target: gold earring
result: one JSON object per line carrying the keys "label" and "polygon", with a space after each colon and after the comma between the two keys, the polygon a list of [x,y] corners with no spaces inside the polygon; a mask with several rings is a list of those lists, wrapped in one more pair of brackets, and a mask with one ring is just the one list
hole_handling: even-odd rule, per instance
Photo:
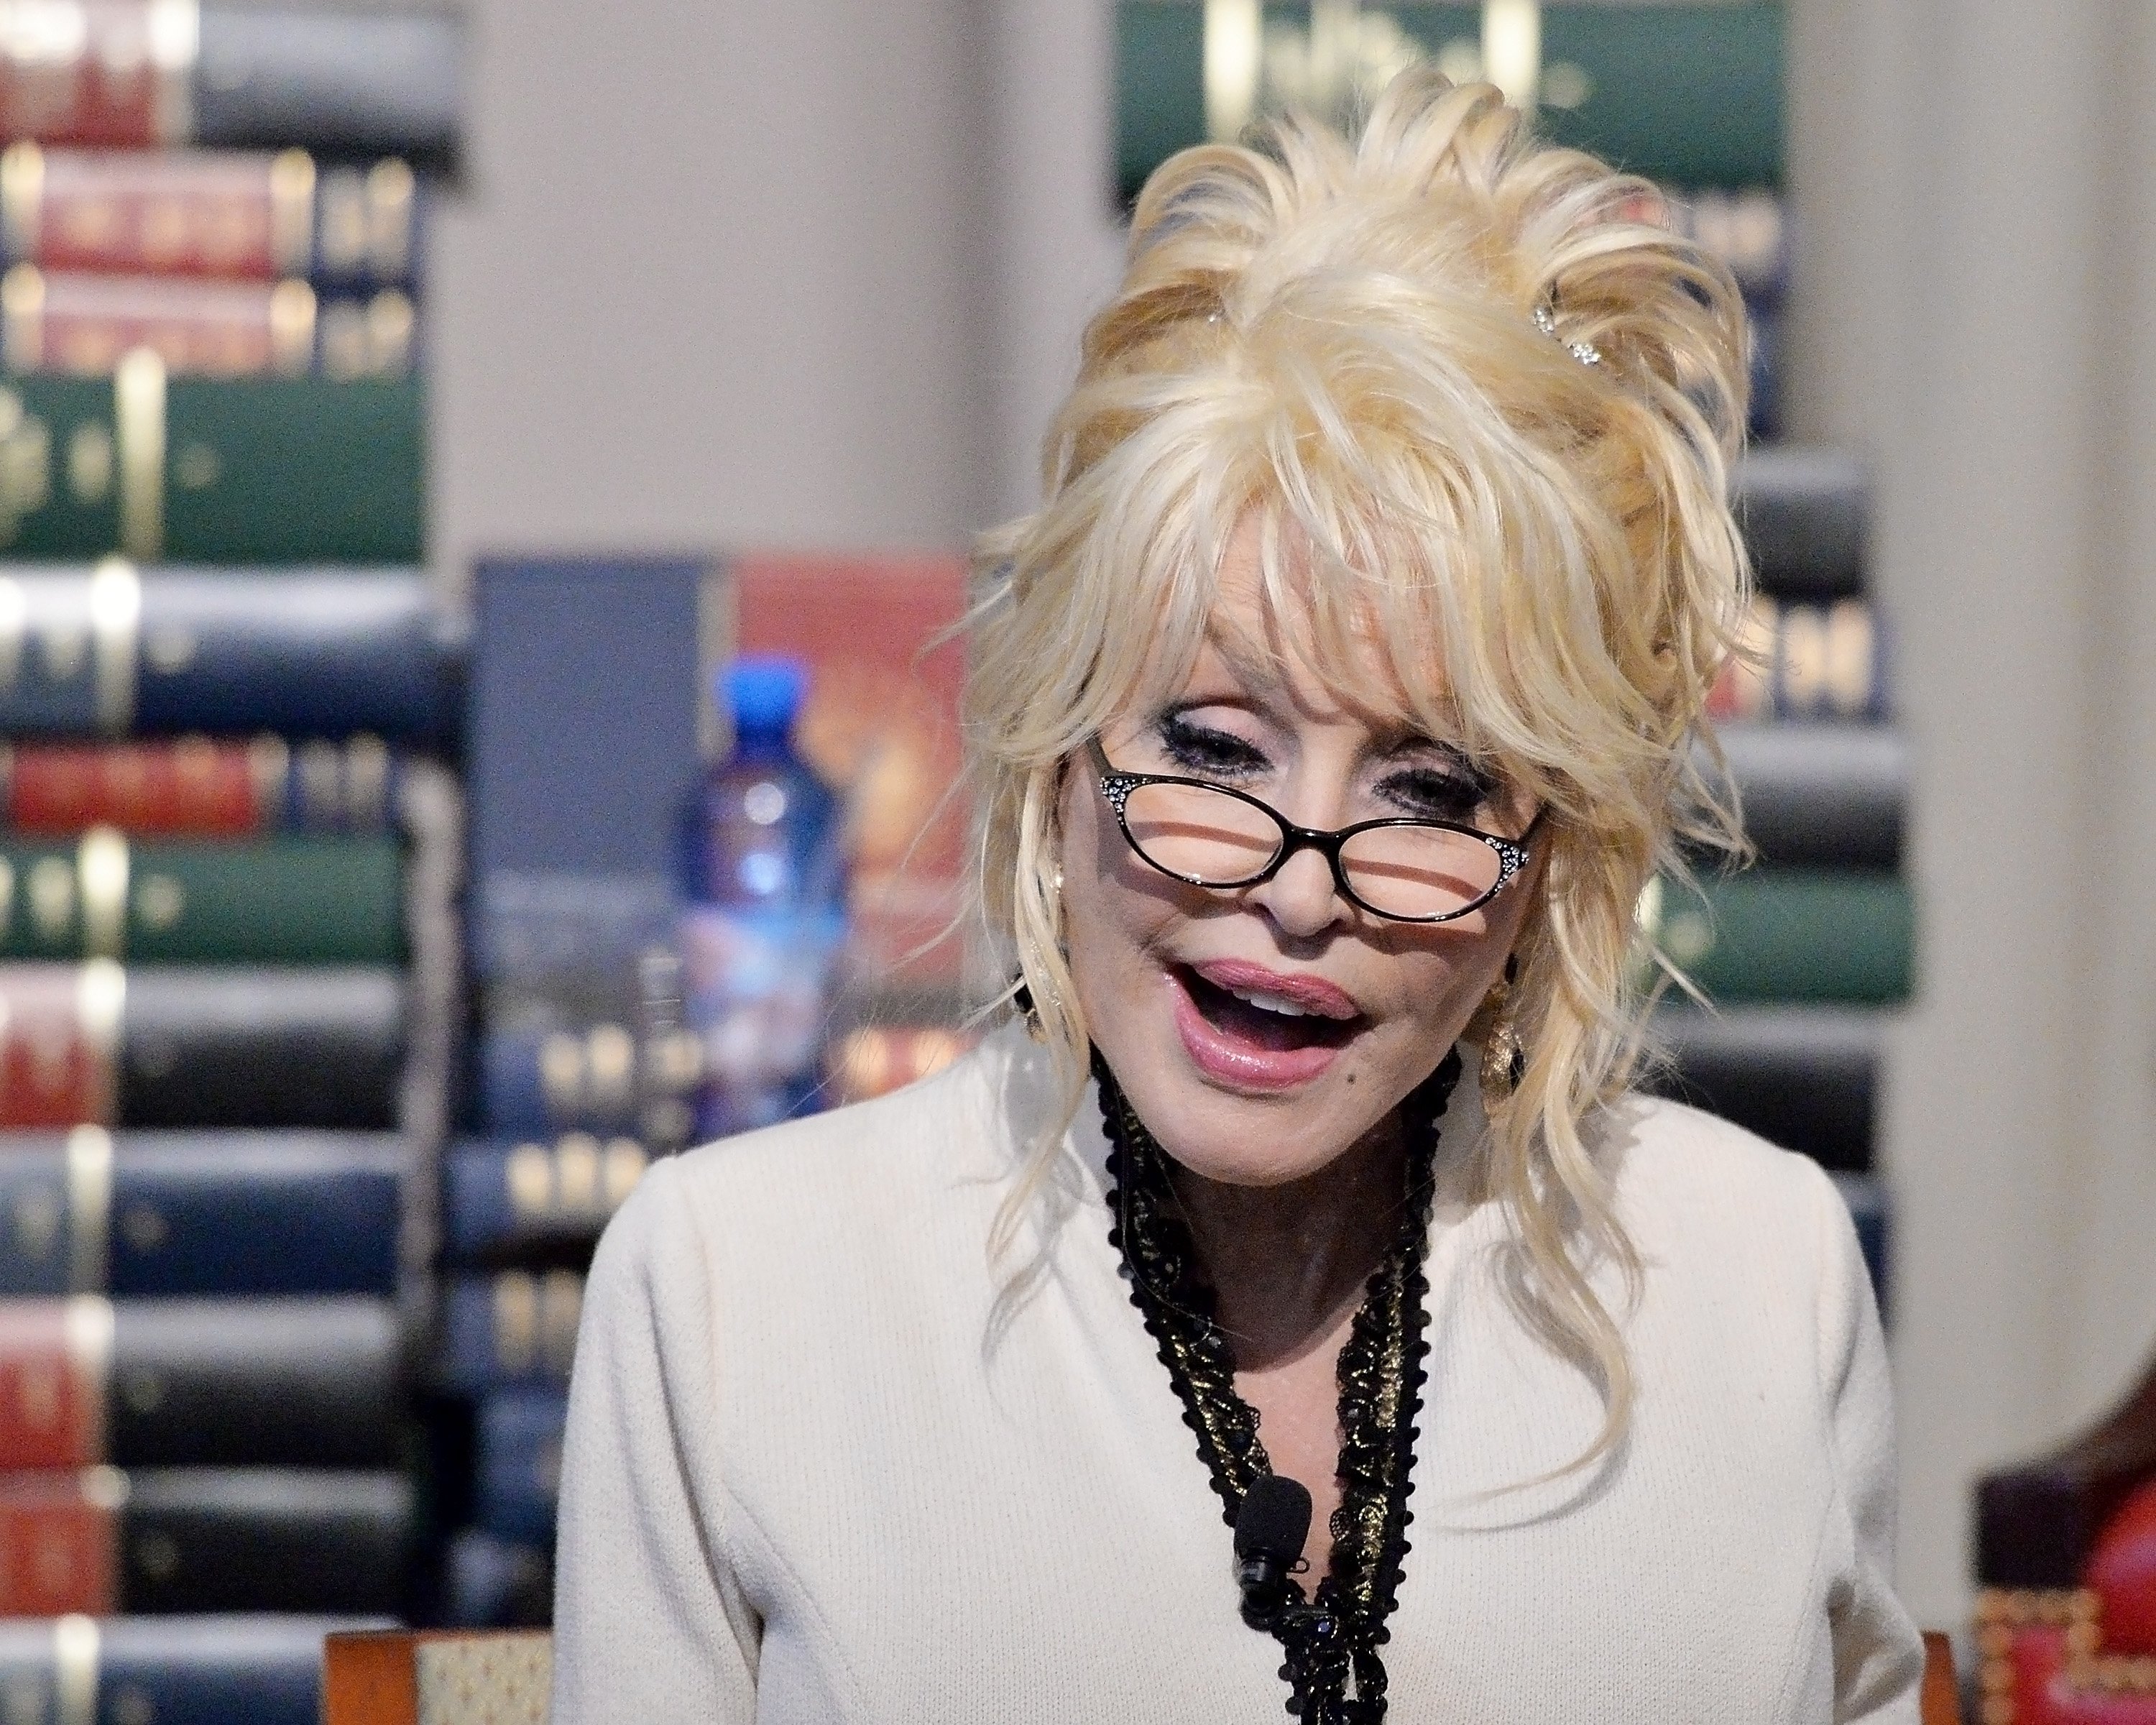
{"label": "gold earring", "polygon": [[1482,1034],[1481,1088],[1486,1097],[1501,1101],[1508,1099],[1517,1090],[1525,1071],[1525,1052],[1517,1030],[1511,986],[1517,973],[1517,958],[1508,958],[1503,977],[1494,985],[1476,1013]]}

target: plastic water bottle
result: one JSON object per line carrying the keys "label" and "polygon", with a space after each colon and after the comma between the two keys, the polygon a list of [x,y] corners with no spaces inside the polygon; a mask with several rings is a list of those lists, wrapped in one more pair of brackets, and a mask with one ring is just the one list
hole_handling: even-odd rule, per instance
{"label": "plastic water bottle", "polygon": [[744,658],[719,675],[717,694],[732,716],[733,752],[701,774],[685,809],[682,861],[683,1019],[702,1048],[702,1078],[696,1106],[696,1132],[704,1139],[746,1131],[814,1108],[830,988],[845,934],[845,870],[842,803],[795,753],[791,734],[808,685],[805,666],[789,658]]}

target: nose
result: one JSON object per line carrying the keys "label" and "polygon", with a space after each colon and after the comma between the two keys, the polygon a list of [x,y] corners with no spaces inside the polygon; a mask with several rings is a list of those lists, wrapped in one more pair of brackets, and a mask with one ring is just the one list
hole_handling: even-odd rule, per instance
{"label": "nose", "polygon": [[1262,908],[1284,934],[1303,940],[1316,936],[1348,916],[1348,906],[1337,892],[1329,863],[1316,849],[1305,848],[1296,852],[1270,880],[1249,891],[1250,901]]}

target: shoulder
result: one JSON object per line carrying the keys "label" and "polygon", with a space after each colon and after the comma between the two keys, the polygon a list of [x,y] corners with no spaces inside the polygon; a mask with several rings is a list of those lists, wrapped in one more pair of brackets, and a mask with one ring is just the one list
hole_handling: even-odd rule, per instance
{"label": "shoulder", "polygon": [[593,1295],[641,1271],[685,1298],[688,1282],[725,1291],[730,1305],[767,1290],[773,1299],[850,1287],[878,1274],[921,1273],[978,1260],[1019,1146],[1009,1096],[1012,1054],[1004,1038],[993,1037],[941,1073],[889,1096],[697,1147],[654,1164],[608,1229],[593,1271]]}
{"label": "shoulder", "polygon": [[1737,1302],[1756,1311],[1797,1308],[1815,1317],[1821,1302],[1849,1296],[1863,1269],[1849,1211],[1830,1177],[1810,1158],[1779,1148],[1742,1127],[1688,1106],[1661,1099],[1626,1095],[1589,1124],[1589,1142],[1612,1183],[1618,1216],[1640,1255],[1650,1293],[1657,1279],[1696,1299]]}

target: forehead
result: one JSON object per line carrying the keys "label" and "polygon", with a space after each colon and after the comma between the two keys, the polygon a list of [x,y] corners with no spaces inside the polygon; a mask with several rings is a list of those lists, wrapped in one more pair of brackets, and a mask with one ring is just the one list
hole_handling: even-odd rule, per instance
{"label": "forehead", "polygon": [[[1214,577],[1203,634],[1181,679],[1165,664],[1158,666],[1160,681],[1189,685],[1228,679],[1246,693],[1289,705],[1313,721],[1353,717],[1372,725],[1433,724],[1450,702],[1429,700],[1443,685],[1434,642],[1419,650],[1383,628],[1376,606],[1348,594],[1323,593],[1315,557],[1301,535],[1269,531],[1259,512],[1249,510],[1229,534]],[[1434,684],[1420,701],[1411,693],[1399,663],[1404,647],[1410,649],[1420,681]]]}

